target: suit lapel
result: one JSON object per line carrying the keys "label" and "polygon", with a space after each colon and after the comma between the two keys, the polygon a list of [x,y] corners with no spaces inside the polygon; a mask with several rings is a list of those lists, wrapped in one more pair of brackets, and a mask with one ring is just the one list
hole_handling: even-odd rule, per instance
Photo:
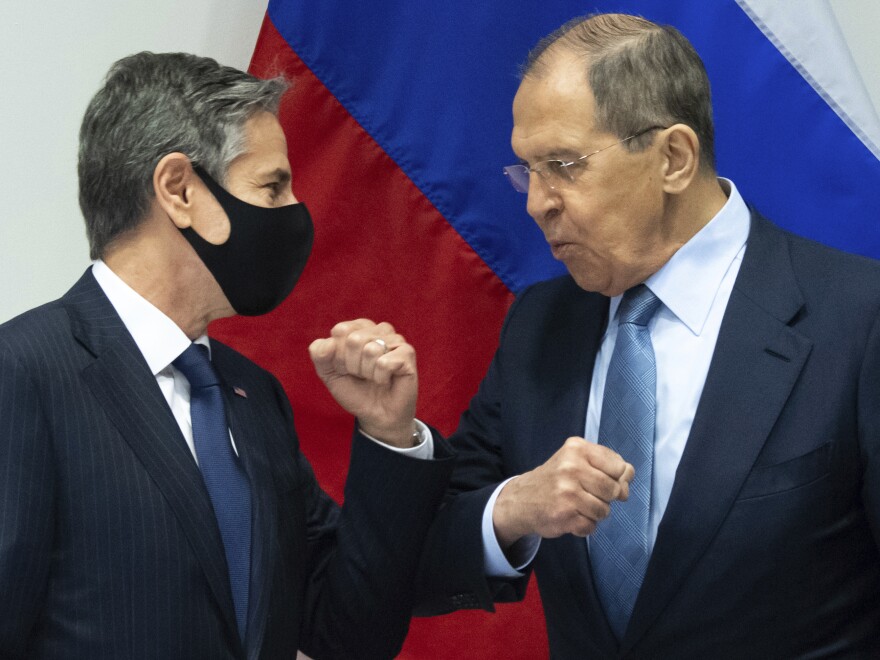
{"label": "suit lapel", "polygon": [[277,556],[270,550],[276,546],[276,529],[274,523],[277,519],[276,502],[271,490],[264,485],[273,483],[269,461],[262,442],[255,441],[260,432],[262,425],[254,406],[246,395],[246,388],[241,388],[234,372],[223,358],[225,351],[214,342],[214,363],[224,383],[224,391],[230,426],[237,450],[249,479],[252,499],[251,583],[246,646],[247,658],[258,658],[264,636],[271,592],[271,576],[276,573],[273,569]]}
{"label": "suit lapel", "polygon": [[202,566],[211,589],[224,615],[232,639],[237,639],[233,605],[222,541],[210,501],[199,470],[170,410],[140,351],[92,275],[89,270],[64,298],[76,339],[95,356],[95,360],[83,370],[82,377],[121,435],[136,455],[177,516],[181,527]]}
{"label": "suit lapel", "polygon": [[571,292],[566,293],[567,298],[555,309],[542,336],[546,338],[537,357],[537,369],[533,395],[537,412],[533,428],[528,431],[529,442],[536,450],[527,469],[542,464],[560,448],[564,440],[571,436],[583,436],[593,368],[597,351],[606,325],[608,298],[584,292],[571,281]]}
{"label": "suit lapel", "polygon": [[[559,449],[563,440],[571,436],[584,436],[586,415],[595,360],[607,323],[609,301],[607,297],[585,292],[572,283],[572,292],[554,315],[552,323],[545,334],[547,339],[540,357],[543,371],[538,379],[537,395],[541,411],[537,424],[531,432],[539,451],[533,458],[529,469],[544,462]],[[568,587],[581,612],[580,618],[586,629],[584,637],[590,639],[600,650],[616,648],[617,642],[605,619],[604,611],[596,595],[586,540],[572,535],[565,535],[561,538],[544,540],[544,552],[564,560],[562,570],[568,576]]]}
{"label": "suit lapel", "polygon": [[811,350],[811,343],[788,325],[804,304],[795,279],[784,234],[754,213],[747,250],[726,310],[704,388],[645,577],[621,650],[625,653],[634,646],[666,606],[717,533],[764,444]]}

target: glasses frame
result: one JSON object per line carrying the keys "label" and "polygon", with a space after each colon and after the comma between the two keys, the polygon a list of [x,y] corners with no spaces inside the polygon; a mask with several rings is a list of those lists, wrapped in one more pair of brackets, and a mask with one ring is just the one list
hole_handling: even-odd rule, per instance
{"label": "glasses frame", "polygon": [[[579,157],[571,161],[565,161],[558,159],[550,159],[541,161],[530,167],[523,163],[503,167],[503,172],[517,192],[528,194],[528,184],[524,188],[516,182],[515,172],[537,173],[552,191],[558,189],[553,185],[554,180],[573,184],[576,180],[574,175],[568,170],[571,166],[584,162],[591,157],[613,147],[620,145],[654,130],[666,130],[666,126],[655,125],[644,129],[619,141],[590,153]],[[552,172],[545,167],[540,167],[548,163],[559,163]],[[561,176],[565,174],[565,179]]]}

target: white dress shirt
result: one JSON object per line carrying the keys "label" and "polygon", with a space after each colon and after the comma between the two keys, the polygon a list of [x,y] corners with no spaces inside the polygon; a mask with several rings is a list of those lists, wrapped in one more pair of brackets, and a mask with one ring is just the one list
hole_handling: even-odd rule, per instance
{"label": "white dress shirt", "polygon": [[[650,517],[650,543],[652,548],[670,496],[677,468],[682,456],[702,392],[726,307],[745,252],[750,225],[750,212],[733,183],[725,179],[719,179],[729,199],[715,217],[671,257],[668,263],[644,282],[662,303],[648,326],[655,355],[657,380],[653,478]],[[617,312],[622,295],[611,298],[608,324],[595,360],[586,417],[584,437],[589,442],[597,442],[607,372],[616,341],[618,326]],[[496,490],[486,507],[483,518],[484,560],[487,576],[514,577],[522,575],[506,558],[497,541],[492,523],[492,508],[503,483]],[[526,538],[508,552],[517,568],[522,568],[534,558],[541,540],[536,535]]]}
{"label": "white dress shirt", "polygon": [[[172,362],[192,343],[183,331],[166,315],[130,287],[100,259],[93,264],[92,272],[99,285],[120,317],[145,359],[167,401],[194,458],[198,462],[193,439],[190,409],[190,387],[187,378],[173,366]],[[430,431],[425,425],[416,421],[422,441],[414,447],[401,449],[380,443],[389,449],[417,458],[428,459],[433,458],[433,444]],[[208,335],[202,335],[194,341],[205,346],[211,351]],[[234,440],[230,433],[230,441],[237,455]]]}
{"label": "white dress shirt", "polygon": [[[190,410],[190,389],[188,381],[171,363],[193,343],[182,330],[167,316],[130,287],[109,268],[101,259],[93,264],[92,273],[134,340],[156,380],[194,457],[198,461],[193,440]],[[210,353],[210,342],[205,334],[195,341],[206,346]]]}

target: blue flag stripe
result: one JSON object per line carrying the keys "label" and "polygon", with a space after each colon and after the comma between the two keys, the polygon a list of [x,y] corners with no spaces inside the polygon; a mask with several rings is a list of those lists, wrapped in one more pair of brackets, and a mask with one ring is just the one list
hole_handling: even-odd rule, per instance
{"label": "blue flag stripe", "polygon": [[[365,3],[347,0],[330,3],[272,0],[268,15],[292,48],[496,274],[513,291],[563,271],[551,257],[541,235],[525,211],[525,196],[514,192],[501,174],[501,167],[515,160],[510,149],[511,101],[518,85],[517,68],[537,39],[584,10],[582,4],[568,0],[555,3],[502,3],[450,0],[442,4],[405,2]],[[880,237],[872,191],[880,189],[880,163],[732,0],[705,1],[634,0],[596,3],[597,11],[624,11],[676,26],[691,40],[705,61],[713,87],[719,174],[734,179],[746,199],[783,227],[845,250],[880,257]]]}

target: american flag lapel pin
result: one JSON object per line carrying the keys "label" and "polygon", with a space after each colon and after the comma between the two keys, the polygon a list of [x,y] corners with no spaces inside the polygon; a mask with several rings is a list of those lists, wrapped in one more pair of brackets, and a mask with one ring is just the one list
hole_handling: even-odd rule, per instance
{"label": "american flag lapel pin", "polygon": [[247,394],[246,391],[242,388],[234,385],[233,389],[234,393],[239,396],[243,398],[247,398]]}

